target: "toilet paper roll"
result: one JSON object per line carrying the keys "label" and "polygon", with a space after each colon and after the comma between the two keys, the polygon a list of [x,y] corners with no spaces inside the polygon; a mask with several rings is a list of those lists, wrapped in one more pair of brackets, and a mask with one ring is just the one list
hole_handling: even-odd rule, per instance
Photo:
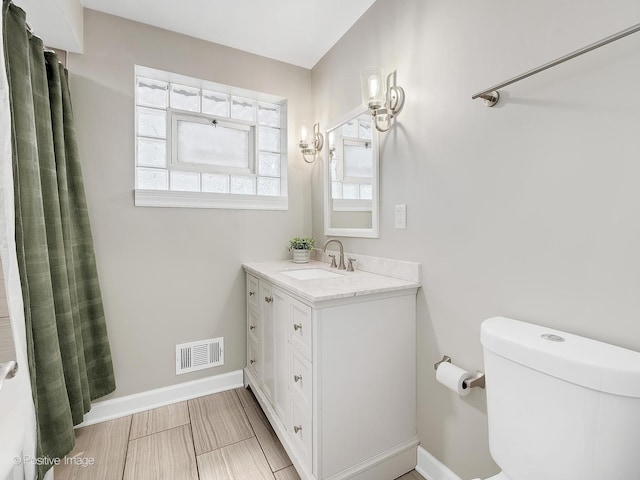
{"label": "toilet paper roll", "polygon": [[436,371],[436,377],[437,381],[456,393],[461,396],[465,396],[469,394],[471,388],[464,388],[464,381],[471,378],[472,374],[448,362],[442,362],[438,367]]}

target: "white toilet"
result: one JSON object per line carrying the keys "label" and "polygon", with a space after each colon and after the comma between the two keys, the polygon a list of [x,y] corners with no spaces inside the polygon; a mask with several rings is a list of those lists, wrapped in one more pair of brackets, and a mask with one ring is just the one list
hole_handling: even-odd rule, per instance
{"label": "white toilet", "polygon": [[495,317],[482,322],[481,339],[484,351],[490,449],[492,457],[503,471],[487,480],[640,480],[640,353],[578,336],[502,317]]}

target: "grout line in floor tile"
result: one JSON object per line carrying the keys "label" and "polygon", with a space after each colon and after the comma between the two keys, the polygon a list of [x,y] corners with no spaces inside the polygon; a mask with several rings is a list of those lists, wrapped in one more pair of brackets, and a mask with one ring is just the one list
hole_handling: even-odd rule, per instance
{"label": "grout line in floor tile", "polygon": [[126,471],[126,469],[128,458],[130,443],[131,442],[130,437],[133,424],[133,416],[132,414],[130,420],[129,425],[129,429],[127,433],[127,443],[125,451],[125,458],[123,464],[122,471],[120,476],[121,480],[124,480],[124,474]]}
{"label": "grout line in floor tile", "polygon": [[195,449],[195,442],[193,436],[193,428],[190,422],[188,423],[192,443],[194,456],[194,460],[196,469],[197,479],[199,480],[200,478],[199,463],[198,465],[197,457]]}
{"label": "grout line in floor tile", "polygon": [[200,476],[199,465],[197,459],[196,451],[195,446],[195,441],[193,433],[193,428],[191,414],[188,401],[186,403],[189,429],[191,437],[192,445],[193,447],[194,459],[196,466],[196,471],[198,480],[200,480]]}
{"label": "grout line in floor tile", "polygon": [[263,456],[264,456],[268,466],[272,473],[274,473],[273,467],[271,465],[266,455],[266,453],[264,450],[264,448],[260,441],[256,436],[257,441],[263,454]]}
{"label": "grout line in floor tile", "polygon": [[159,434],[173,430],[179,429],[183,427],[188,426],[190,427],[190,424],[183,424],[185,425],[180,425],[170,428],[151,434],[142,436],[131,440],[130,439],[129,443],[151,436]]}
{"label": "grout line in floor tile", "polygon": [[140,436],[133,439],[130,439],[129,442],[144,438],[153,435],[177,428],[182,427],[187,425],[191,425],[190,420],[189,423],[175,426],[167,428],[143,435]]}
{"label": "grout line in floor tile", "polygon": [[222,446],[215,449],[198,454],[195,456],[197,457],[211,453],[230,446],[233,445],[247,441],[255,437],[258,442],[258,444],[260,443],[256,435],[251,436],[245,439]]}
{"label": "grout line in floor tile", "polygon": [[[273,476],[275,477],[273,468],[270,463],[263,446],[254,429],[254,433],[258,444],[264,456],[268,466],[271,471]],[[249,422],[253,430],[253,426],[250,421]]]}
{"label": "grout line in floor tile", "polygon": [[233,389],[233,391],[236,396],[236,397],[240,403],[241,406],[243,406],[242,403],[242,401],[239,394],[238,393],[236,389]]}
{"label": "grout line in floor tile", "polygon": [[191,425],[192,421],[191,414],[189,406],[189,401],[186,401],[186,406],[188,419],[189,421],[189,425]]}
{"label": "grout line in floor tile", "polygon": [[259,438],[258,440],[257,434],[253,425],[249,419],[247,414],[246,411],[248,407],[243,407],[243,413],[247,419],[248,422],[251,429],[251,430],[258,441],[258,443],[260,443]]}

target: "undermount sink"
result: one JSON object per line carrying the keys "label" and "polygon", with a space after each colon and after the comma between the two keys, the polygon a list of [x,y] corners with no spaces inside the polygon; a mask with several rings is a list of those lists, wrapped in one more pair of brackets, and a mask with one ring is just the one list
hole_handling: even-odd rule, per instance
{"label": "undermount sink", "polygon": [[338,278],[343,276],[337,273],[332,272],[324,269],[316,268],[309,268],[307,269],[290,270],[279,272],[283,274],[291,277],[298,280],[309,280],[327,278]]}

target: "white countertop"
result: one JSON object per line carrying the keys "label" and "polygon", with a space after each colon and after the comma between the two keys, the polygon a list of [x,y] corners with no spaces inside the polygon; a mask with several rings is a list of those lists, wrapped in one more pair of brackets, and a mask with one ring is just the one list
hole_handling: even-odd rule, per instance
{"label": "white countertop", "polygon": [[[349,272],[332,268],[326,263],[315,261],[303,264],[298,264],[288,260],[248,263],[242,264],[246,272],[265,279],[276,285],[283,288],[296,295],[313,303],[359,296],[412,289],[420,287],[419,283],[362,271]],[[318,268],[339,274],[340,278],[325,278],[306,280],[297,280],[281,272],[285,271]]]}

